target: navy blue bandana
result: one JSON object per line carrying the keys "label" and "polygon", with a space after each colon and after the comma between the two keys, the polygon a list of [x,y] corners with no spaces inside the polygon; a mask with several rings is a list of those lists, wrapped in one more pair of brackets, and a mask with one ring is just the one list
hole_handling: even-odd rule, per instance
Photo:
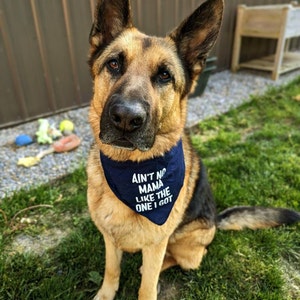
{"label": "navy blue bandana", "polygon": [[134,211],[147,218],[154,223],[158,225],[162,225],[166,222],[183,185],[185,170],[185,166],[181,139],[177,145],[173,147],[170,151],[162,156],[140,162],[136,162],[130,161],[120,162],[112,160],[100,152],[100,156],[105,176],[108,184],[113,192],[120,200]]}

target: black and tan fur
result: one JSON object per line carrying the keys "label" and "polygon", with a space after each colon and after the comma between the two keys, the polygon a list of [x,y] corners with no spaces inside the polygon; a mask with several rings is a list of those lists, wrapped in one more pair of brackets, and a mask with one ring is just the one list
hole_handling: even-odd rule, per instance
{"label": "black and tan fur", "polygon": [[[88,162],[88,203],[92,219],[105,238],[106,264],[103,285],[94,299],[109,300],[113,299],[119,286],[120,266],[123,251],[142,251],[143,258],[142,277],[138,300],[157,300],[157,285],[160,272],[175,265],[188,269],[198,268],[208,245],[212,242],[217,227],[224,229],[261,228],[299,221],[299,214],[288,210],[241,207],[229,209],[216,218],[215,205],[202,162],[192,148],[189,139],[184,132],[187,102],[187,97],[204,66],[206,58],[217,37],[222,20],[223,0],[208,0],[178,27],[165,38],[152,37],[139,32],[131,23],[129,0],[99,0],[95,15],[95,19],[90,35],[90,57],[89,62],[94,83],[94,94],[91,105],[89,118],[95,140]],[[110,189],[105,179],[99,156],[99,150],[112,159],[118,161],[140,161],[162,155],[173,147],[182,137],[186,167],[184,184],[168,219],[162,226],[155,225],[145,218],[132,211],[119,200]]]}

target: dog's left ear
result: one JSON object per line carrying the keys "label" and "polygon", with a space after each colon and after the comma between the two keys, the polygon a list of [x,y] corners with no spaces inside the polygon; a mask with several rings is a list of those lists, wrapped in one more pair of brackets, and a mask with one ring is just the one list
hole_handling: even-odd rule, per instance
{"label": "dog's left ear", "polygon": [[193,14],[181,23],[169,36],[175,43],[178,49],[181,58],[182,58],[192,81],[201,73],[207,57],[210,50],[213,46],[217,38],[221,25],[223,13],[223,0],[208,0],[195,10]]}

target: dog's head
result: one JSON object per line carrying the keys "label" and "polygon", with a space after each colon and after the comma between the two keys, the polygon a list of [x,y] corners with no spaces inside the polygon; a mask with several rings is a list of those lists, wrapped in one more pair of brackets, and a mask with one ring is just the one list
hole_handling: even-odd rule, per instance
{"label": "dog's head", "polygon": [[95,14],[95,19],[90,34],[90,53],[89,62],[94,83],[94,94],[90,111],[90,120],[97,143],[102,151],[112,158],[134,160],[138,157],[146,158],[164,153],[176,144],[182,134],[186,116],[186,98],[203,68],[209,51],[214,44],[220,28],[223,9],[223,0],[209,0],[202,5],[178,27],[165,38],[148,36],[138,31],[132,24],[129,0],[99,0]]}

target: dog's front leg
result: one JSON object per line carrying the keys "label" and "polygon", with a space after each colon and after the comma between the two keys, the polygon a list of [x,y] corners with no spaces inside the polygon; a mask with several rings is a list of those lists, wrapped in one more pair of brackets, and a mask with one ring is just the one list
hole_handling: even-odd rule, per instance
{"label": "dog's front leg", "polygon": [[122,251],[114,246],[114,245],[104,234],[105,248],[106,252],[105,255],[106,259],[105,266],[105,271],[104,278],[101,289],[98,292],[94,299],[95,300],[113,300],[117,291],[119,286],[119,282],[120,274],[121,270],[120,265],[122,257]]}
{"label": "dog's front leg", "polygon": [[143,261],[143,265],[141,269],[142,273],[142,279],[140,288],[139,293],[139,300],[157,300],[157,286],[160,272],[165,254],[168,241],[168,238],[164,240],[159,244],[152,245],[142,249]]}

